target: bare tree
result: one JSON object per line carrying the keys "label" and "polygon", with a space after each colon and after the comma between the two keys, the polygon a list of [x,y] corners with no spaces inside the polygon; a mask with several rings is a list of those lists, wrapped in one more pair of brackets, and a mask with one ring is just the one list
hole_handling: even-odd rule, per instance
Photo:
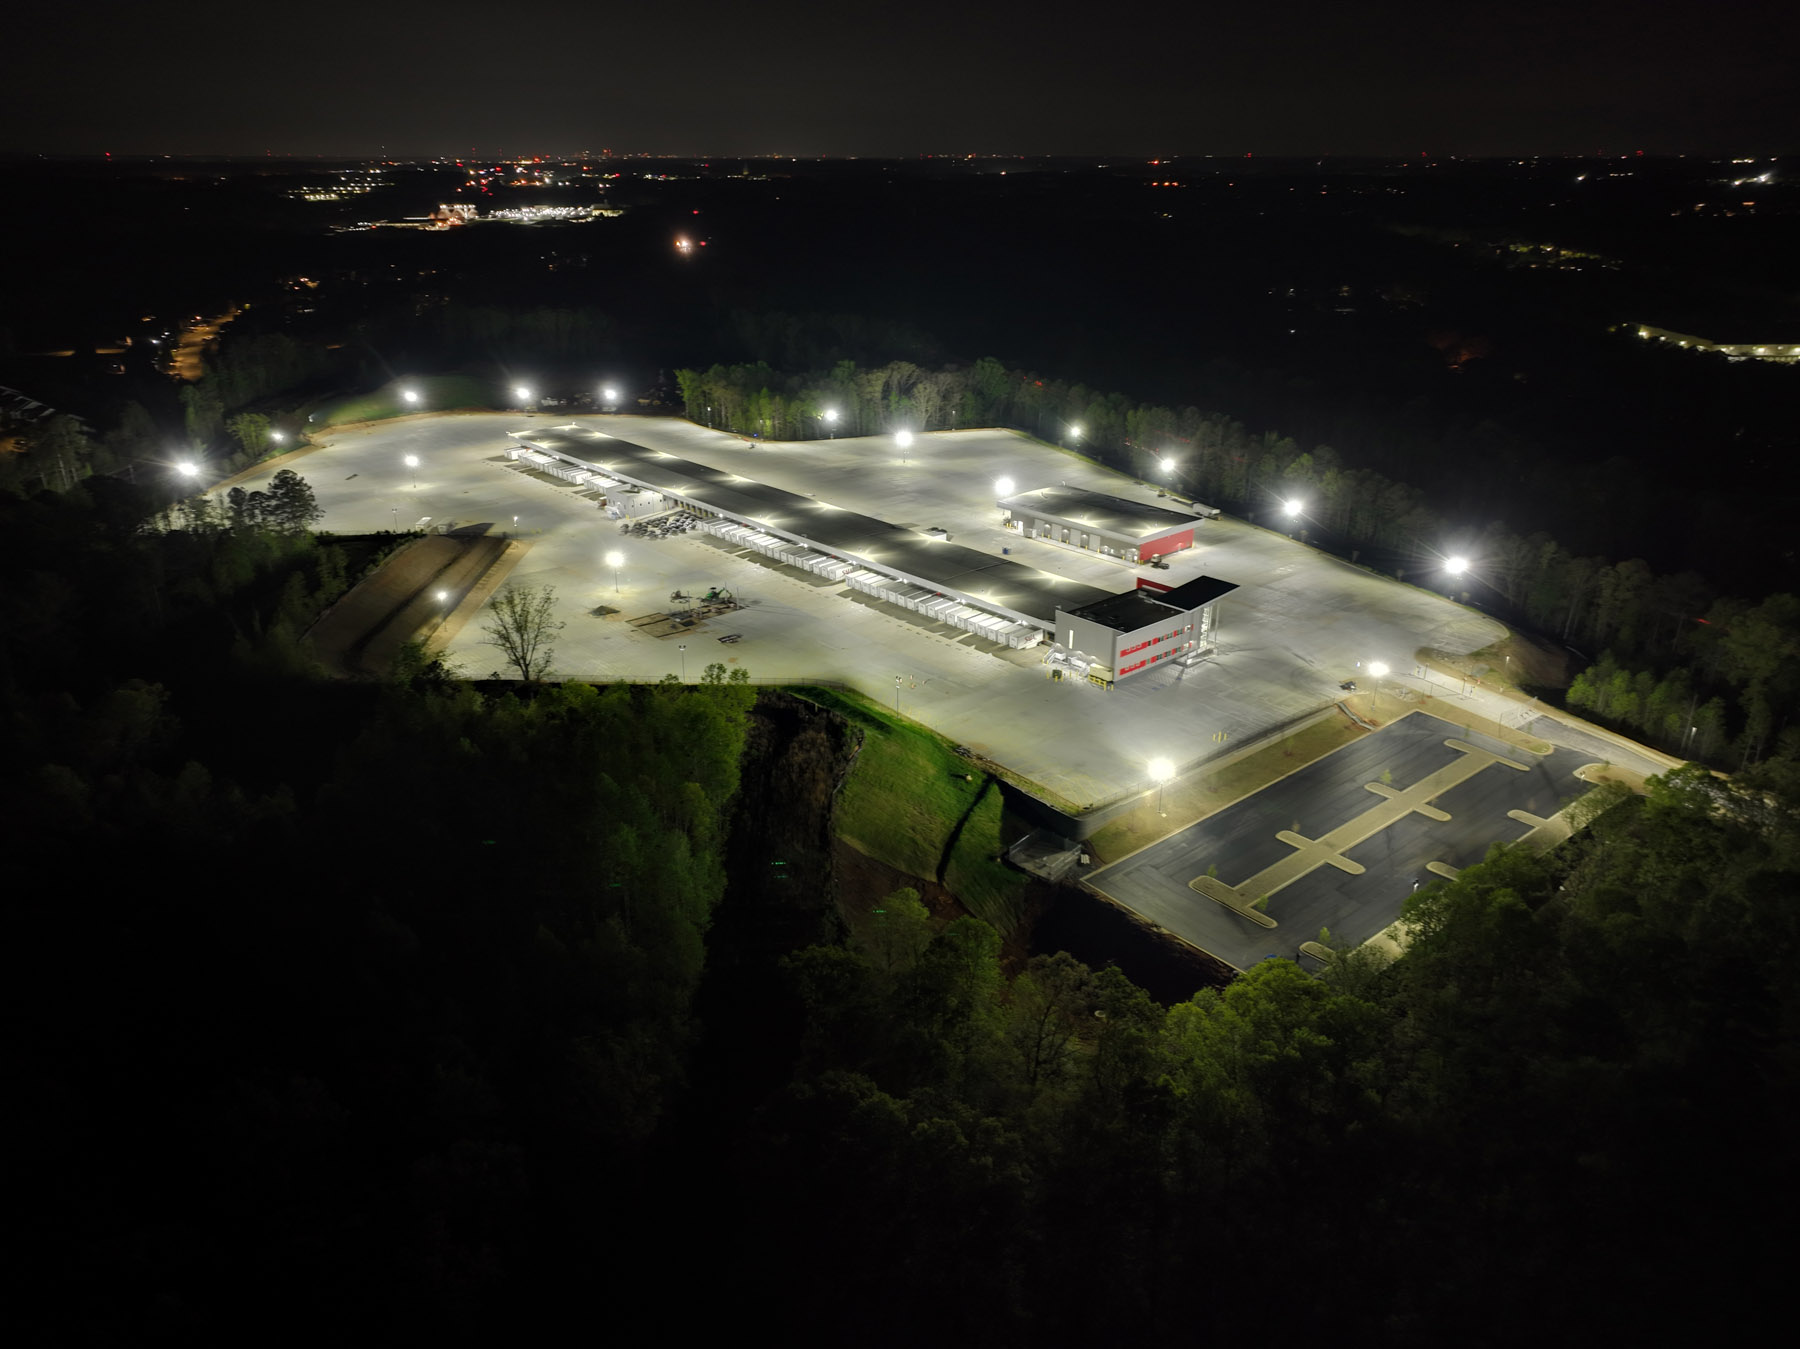
{"label": "bare tree", "polygon": [[555,587],[520,588],[509,585],[496,595],[491,605],[489,622],[485,626],[485,644],[498,648],[524,681],[534,682],[542,678],[549,668],[554,654],[553,635],[566,625],[554,619]]}

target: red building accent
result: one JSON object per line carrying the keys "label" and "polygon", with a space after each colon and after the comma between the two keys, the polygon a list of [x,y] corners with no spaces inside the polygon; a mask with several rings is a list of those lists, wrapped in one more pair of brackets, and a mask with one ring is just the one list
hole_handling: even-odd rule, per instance
{"label": "red building accent", "polygon": [[1151,540],[1140,542],[1138,552],[1140,560],[1184,550],[1192,547],[1194,540],[1193,528],[1188,528]]}

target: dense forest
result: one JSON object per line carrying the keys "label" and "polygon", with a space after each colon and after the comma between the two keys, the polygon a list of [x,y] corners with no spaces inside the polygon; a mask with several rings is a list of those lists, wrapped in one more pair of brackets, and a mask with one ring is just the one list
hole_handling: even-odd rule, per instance
{"label": "dense forest", "polygon": [[[228,1334],[278,1317],[286,1334],[498,1334],[580,1323],[631,1333],[747,1328],[801,1342],[915,1343],[919,1336],[1058,1344],[1134,1335],[1347,1335],[1417,1345],[1671,1333],[1715,1324],[1720,1289],[1745,1306],[1774,1297],[1786,1266],[1764,1218],[1792,1196],[1798,799],[1769,767],[1726,782],[1689,767],[1633,798],[1600,797],[1589,829],[1547,856],[1506,850],[1412,901],[1413,947],[1393,965],[1346,952],[1317,976],[1279,960],[1170,1006],[1057,952],[1009,960],[985,923],[932,916],[904,889],[851,930],[834,906],[827,834],[837,778],[855,761],[854,729],[789,696],[727,683],[619,688],[471,684],[416,656],[383,682],[331,684],[312,673],[302,633],[384,546],[239,515],[162,511],[123,484],[98,480],[66,492],[0,499],[0,539],[19,584],[0,592],[0,769],[19,1043],[22,1194],[30,1292],[70,1340]],[[797,752],[783,724],[843,749]]]}

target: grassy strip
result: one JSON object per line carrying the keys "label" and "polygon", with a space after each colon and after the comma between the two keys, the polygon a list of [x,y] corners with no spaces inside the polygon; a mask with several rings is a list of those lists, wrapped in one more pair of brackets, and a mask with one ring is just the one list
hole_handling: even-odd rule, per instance
{"label": "grassy strip", "polygon": [[1003,849],[1000,835],[1003,801],[999,784],[990,780],[957,838],[946,870],[945,884],[975,916],[982,918],[1004,935],[1022,919],[1026,878],[1000,861]]}
{"label": "grassy strip", "polygon": [[[984,787],[984,779],[964,780],[973,769],[940,736],[881,709],[876,703],[853,692],[801,685],[792,691],[834,711],[864,732],[864,742],[855,766],[840,795],[836,817],[838,835],[868,855],[915,876],[934,879],[952,832]],[[992,827],[997,852],[998,814]]]}
{"label": "grassy strip", "polygon": [[1340,714],[1300,728],[1249,755],[1168,784],[1163,795],[1166,818],[1158,815],[1156,791],[1147,791],[1140,804],[1106,824],[1088,841],[1097,861],[1113,861],[1217,811],[1368,733]]}

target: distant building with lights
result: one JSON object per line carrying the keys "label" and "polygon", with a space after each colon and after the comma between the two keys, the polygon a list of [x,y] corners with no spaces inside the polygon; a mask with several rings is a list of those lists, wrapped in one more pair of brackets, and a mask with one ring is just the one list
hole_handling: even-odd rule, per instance
{"label": "distant building with lights", "polygon": [[1733,360],[1751,359],[1792,363],[1800,362],[1800,343],[1721,343],[1697,336],[1639,324],[1635,330],[1641,339],[1659,341],[1683,348],[1721,353]]}

